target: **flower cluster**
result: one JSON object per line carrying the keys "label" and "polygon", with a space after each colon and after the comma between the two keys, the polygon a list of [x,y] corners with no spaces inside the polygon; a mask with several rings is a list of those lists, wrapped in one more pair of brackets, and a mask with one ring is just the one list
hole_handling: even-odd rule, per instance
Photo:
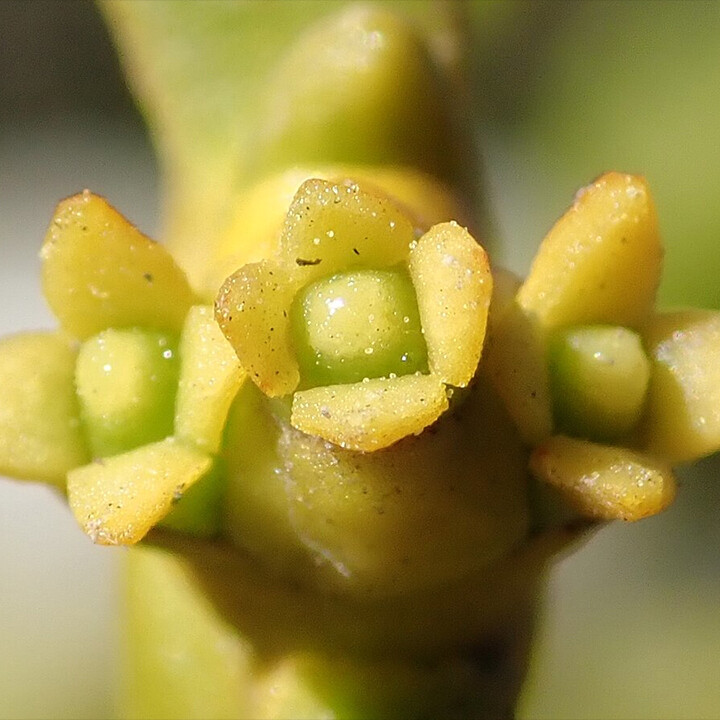
{"label": "flower cluster", "polygon": [[[59,333],[32,333],[4,340],[0,347],[0,371],[10,387],[0,421],[0,470],[20,478],[43,480],[67,490],[70,505],[83,528],[97,543],[135,543],[160,521],[187,532],[222,533],[223,478],[250,488],[254,480],[231,467],[246,437],[228,432],[228,417],[253,404],[240,390],[251,380],[265,395],[275,421],[295,432],[275,441],[299,455],[269,462],[267,472],[288,474],[284,488],[298,487],[300,460],[313,437],[326,443],[329,467],[368,468],[359,481],[376,509],[387,506],[387,482],[403,471],[387,461],[410,447],[428,468],[438,463],[462,485],[471,474],[493,489],[481,512],[515,517],[509,537],[487,556],[495,556],[520,540],[528,525],[521,469],[510,502],[498,489],[493,453],[447,423],[473,424],[472,438],[517,434],[530,449],[531,474],[584,517],[638,519],[665,509],[675,494],[670,463],[694,459],[720,448],[720,400],[715,377],[720,336],[720,315],[712,311],[655,312],[654,301],[663,261],[653,202],[642,178],[610,172],[579,193],[575,203],[547,235],[524,283],[499,268],[491,273],[487,255],[464,228],[452,221],[424,228],[392,197],[350,180],[306,179],[291,202],[273,254],[237,269],[221,286],[214,308],[200,301],[167,251],[141,234],[102,199],[87,192],[59,203],[42,251],[44,292],[61,325]],[[303,529],[303,543],[325,557],[344,557],[345,546]],[[427,523],[440,506],[461,501],[434,479],[432,508],[414,520]],[[511,426],[472,408],[493,406],[497,396]],[[342,499],[332,496],[329,525],[348,517]],[[329,562],[351,575],[346,559]],[[308,504],[299,494],[281,502]],[[241,503],[252,510],[255,490]],[[231,537],[252,545],[242,530]],[[467,527],[486,523],[470,516]],[[511,453],[523,458],[522,442]],[[288,510],[294,524],[302,513]]]}

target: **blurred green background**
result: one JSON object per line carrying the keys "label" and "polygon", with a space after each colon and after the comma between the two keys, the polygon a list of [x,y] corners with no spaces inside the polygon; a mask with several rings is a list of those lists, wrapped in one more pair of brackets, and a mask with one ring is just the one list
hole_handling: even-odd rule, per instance
{"label": "blurred green background", "polygon": [[[474,118],[482,144],[496,260],[525,273],[539,240],[571,201],[576,190],[607,169],[645,173],[654,192],[667,247],[667,277],[660,294],[664,304],[720,305],[720,3],[692,1],[514,2],[472,2],[478,106]],[[615,525],[602,531],[577,553],[557,563],[551,574],[533,660],[519,712],[521,718],[720,718],[720,461],[712,458],[682,472],[679,502],[665,515],[634,525]],[[56,200],[86,187],[105,195],[148,234],[158,229],[157,170],[143,126],[124,85],[105,30],[92,3],[79,0],[3,0],[0,11],[0,333],[53,325],[39,292],[37,251]],[[0,480],[0,718],[97,718],[111,715],[115,682],[113,657],[118,639],[116,569],[123,552],[91,547],[63,506],[48,490]]]}

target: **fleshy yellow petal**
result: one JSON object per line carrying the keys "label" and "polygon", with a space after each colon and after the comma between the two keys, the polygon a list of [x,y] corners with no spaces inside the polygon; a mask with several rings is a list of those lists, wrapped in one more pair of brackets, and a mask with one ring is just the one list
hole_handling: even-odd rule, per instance
{"label": "fleshy yellow petal", "polygon": [[548,330],[574,324],[604,323],[638,328],[643,324],[653,307],[661,273],[663,253],[654,204],[645,180],[640,177],[612,172],[604,175],[577,194],[574,204],[559,220],[544,239],[528,276],[518,294],[518,301],[523,309],[536,317],[542,327]]}
{"label": "fleshy yellow petal", "polygon": [[139,326],[162,330],[180,331],[185,314],[195,300],[185,275],[165,248],[142,234],[102,198],[86,191],[60,202],[49,227],[41,253],[43,289],[48,302],[63,328],[73,336],[84,339],[109,327]]}
{"label": "fleshy yellow petal", "polygon": [[545,338],[536,320],[524,312],[517,302],[512,299],[492,320],[486,347],[483,353],[481,367],[503,401],[524,442],[532,446],[544,440],[552,433],[553,419],[549,377],[545,356]]}
{"label": "fleshy yellow petal", "polygon": [[707,310],[689,310],[659,314],[652,319],[643,335],[652,365],[646,412],[640,434],[644,447],[674,463],[693,460],[720,450],[720,312]]}
{"label": "fleshy yellow petal", "polygon": [[188,314],[181,337],[179,350],[181,365],[175,408],[175,433],[178,438],[211,453],[217,453],[221,445],[222,435],[230,405],[246,377],[236,354],[215,320],[212,307],[203,305],[193,306]]}
{"label": "fleshy yellow petal", "polygon": [[552,487],[573,507],[587,517],[602,520],[619,519],[633,521],[657,514],[665,509],[674,501],[676,486],[670,467],[647,456],[619,447],[602,445],[587,441],[558,435],[549,439],[533,451],[530,461],[530,468],[536,478]]}
{"label": "fleshy yellow petal", "polygon": [[294,297],[299,288],[299,282],[282,266],[270,261],[246,265],[225,281],[216,300],[215,315],[222,331],[236,352],[242,366],[249,374],[253,380],[267,395],[274,397],[289,394],[297,387],[299,380],[299,370],[291,340],[290,308]]}
{"label": "fleshy yellow petal", "polygon": [[272,258],[279,250],[280,238],[287,211],[299,186],[308,178],[324,176],[297,167],[262,180],[240,194],[236,202],[228,226],[222,234],[215,252],[216,258],[212,264],[206,285],[208,297],[214,298],[225,280],[243,266]]}
{"label": "fleshy yellow petal", "polygon": [[427,345],[430,370],[448,384],[463,387],[467,385],[475,373],[483,346],[492,291],[492,278],[487,254],[464,229],[453,221],[435,226],[419,239],[410,252],[409,269],[416,291],[422,327]]}
{"label": "fleshy yellow petal", "polygon": [[543,337],[535,322],[531,321],[518,305],[515,298],[521,283],[520,278],[503,268],[493,268],[493,292],[488,319],[488,327],[479,372],[486,376],[502,400],[522,439],[528,445],[534,446],[552,434],[552,411]]}
{"label": "fleshy yellow petal", "polygon": [[449,407],[445,389],[440,377],[416,374],[393,378],[380,378],[352,384],[320,387],[298,392],[294,395],[291,422],[295,427],[306,433],[319,436],[345,448],[363,451],[373,451],[389,446],[408,435],[417,434],[436,420]]}
{"label": "fleshy yellow petal", "polygon": [[86,534],[96,543],[107,545],[124,545],[133,544],[141,540],[150,529],[170,511],[175,501],[210,469],[212,461],[209,455],[184,445],[174,438],[167,438],[159,442],[143,446],[127,453],[94,462],[71,471],[68,475],[68,500],[74,515]]}
{"label": "fleshy yellow petal", "polygon": [[281,255],[286,268],[295,268],[295,274],[303,285],[313,280],[339,271],[360,267],[380,269],[396,265],[406,260],[411,244],[415,237],[412,225],[407,216],[388,198],[366,192],[352,182],[336,183],[314,179],[306,182],[299,188],[287,213],[281,244]]}
{"label": "fleshy yellow petal", "polygon": [[64,487],[66,472],[89,461],[90,454],[81,429],[80,410],[74,387],[74,375],[77,350],[69,345],[66,339],[55,333],[27,333],[0,339],[0,376],[2,380],[2,400],[0,404],[0,473],[17,478],[42,481]]}

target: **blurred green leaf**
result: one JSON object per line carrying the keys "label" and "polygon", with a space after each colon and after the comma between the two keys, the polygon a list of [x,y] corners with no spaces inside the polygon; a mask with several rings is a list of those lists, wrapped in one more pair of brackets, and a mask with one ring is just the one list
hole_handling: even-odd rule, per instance
{"label": "blurred green leaf", "polygon": [[[490,110],[485,115],[491,137],[497,142],[492,155],[503,234],[516,245],[524,239],[525,247],[511,261],[524,271],[539,239],[570,203],[576,190],[609,169],[646,175],[654,194],[667,251],[665,276],[660,293],[661,303],[720,307],[720,123],[720,3],[696,0],[682,3],[663,0],[648,2],[616,0],[566,2],[556,1],[521,7],[519,18],[487,78],[482,78]],[[528,32],[528,23],[534,23],[534,31]]]}

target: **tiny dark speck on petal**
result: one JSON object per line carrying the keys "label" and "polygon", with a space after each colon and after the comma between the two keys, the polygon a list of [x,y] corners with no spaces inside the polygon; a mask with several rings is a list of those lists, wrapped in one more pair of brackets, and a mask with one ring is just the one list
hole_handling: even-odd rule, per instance
{"label": "tiny dark speck on petal", "polygon": [[143,278],[149,283],[152,283],[153,281],[153,276],[152,274],[148,272],[143,274]]}
{"label": "tiny dark speck on petal", "polygon": [[354,254],[359,255],[360,255],[360,253],[358,249],[357,248],[353,248],[353,250]]}

